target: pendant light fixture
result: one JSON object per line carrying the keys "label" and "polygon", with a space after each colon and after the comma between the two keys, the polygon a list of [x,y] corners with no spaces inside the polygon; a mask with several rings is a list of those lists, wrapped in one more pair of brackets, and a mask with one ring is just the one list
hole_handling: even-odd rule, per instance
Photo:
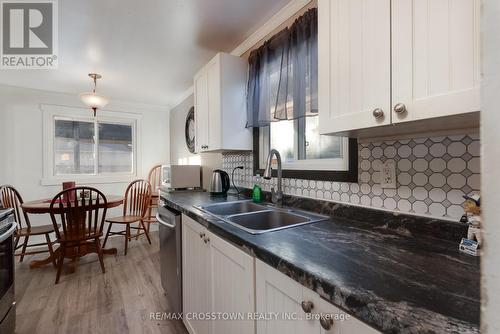
{"label": "pendant light fixture", "polygon": [[103,77],[99,74],[95,73],[89,73],[88,76],[93,80],[94,86],[92,92],[84,93],[80,93],[80,98],[83,103],[92,109],[94,113],[95,118],[97,109],[101,109],[105,107],[108,103],[108,99],[96,93],[96,87],[97,79],[101,79]]}

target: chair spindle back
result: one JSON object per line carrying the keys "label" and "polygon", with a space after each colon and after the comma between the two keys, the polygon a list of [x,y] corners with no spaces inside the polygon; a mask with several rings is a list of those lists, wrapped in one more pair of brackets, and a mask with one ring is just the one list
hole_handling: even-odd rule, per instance
{"label": "chair spindle back", "polygon": [[155,165],[150,171],[148,175],[148,180],[151,185],[152,191],[153,192],[159,191],[158,190],[161,185],[161,165]]}
{"label": "chair spindle back", "polygon": [[145,217],[147,213],[148,207],[150,203],[151,197],[151,186],[149,182],[145,180],[136,180],[129,184],[126,190],[125,195],[123,213],[124,216],[130,215],[131,216],[136,216]]}
{"label": "chair spindle back", "polygon": [[[50,206],[50,215],[56,232],[57,238],[72,241],[82,241],[100,236],[102,234],[107,208],[107,200],[104,194],[95,188],[87,187],[76,187],[61,191],[53,199]],[[59,215],[62,231],[57,228],[57,217]],[[78,197],[83,193],[85,196]]]}
{"label": "chair spindle back", "polygon": [[3,206],[7,208],[14,208],[14,218],[18,225],[18,230],[19,230],[25,227],[27,230],[31,230],[31,225],[28,216],[24,211],[21,206],[24,202],[20,194],[13,186],[8,185],[4,185],[0,187],[0,200]]}

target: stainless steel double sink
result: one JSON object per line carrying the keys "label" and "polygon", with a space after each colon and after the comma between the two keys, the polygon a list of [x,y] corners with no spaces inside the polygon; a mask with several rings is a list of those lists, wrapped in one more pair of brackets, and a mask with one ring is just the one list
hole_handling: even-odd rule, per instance
{"label": "stainless steel double sink", "polygon": [[240,201],[227,202],[195,206],[195,207],[203,211],[245,231],[252,234],[260,234],[313,223],[326,220],[329,217],[300,210],[285,208],[279,208],[271,205],[254,203],[250,200],[242,200]]}

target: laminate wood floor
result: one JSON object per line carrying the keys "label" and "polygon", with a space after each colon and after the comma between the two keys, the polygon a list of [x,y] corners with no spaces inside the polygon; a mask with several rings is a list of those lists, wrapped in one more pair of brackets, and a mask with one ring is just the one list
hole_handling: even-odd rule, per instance
{"label": "laminate wood floor", "polygon": [[158,232],[152,234],[152,245],[148,244],[144,237],[130,242],[127,256],[123,255],[123,238],[110,238],[107,247],[118,247],[118,256],[109,255],[105,256],[105,265],[106,273],[102,274],[97,256],[91,253],[80,260],[73,275],[67,272],[68,266],[64,267],[59,284],[55,285],[56,269],[51,265],[36,269],[29,269],[30,260],[44,258],[44,254],[26,257],[21,264],[16,257],[16,266],[17,334],[72,333],[152,333],[183,334],[187,332],[180,321],[168,320],[156,321],[150,319],[150,312],[169,312],[169,307],[160,280],[160,269]]}

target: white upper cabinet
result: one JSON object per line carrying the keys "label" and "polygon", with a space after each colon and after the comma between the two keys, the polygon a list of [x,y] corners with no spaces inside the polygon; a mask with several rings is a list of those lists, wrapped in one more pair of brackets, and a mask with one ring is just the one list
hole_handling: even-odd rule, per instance
{"label": "white upper cabinet", "polygon": [[480,110],[480,91],[479,30],[480,0],[394,0],[392,7],[392,42],[393,82],[392,86],[393,98],[393,122],[402,122],[465,113]]}
{"label": "white upper cabinet", "polygon": [[329,133],[371,127],[379,125],[390,124],[390,65],[390,0],[319,0],[318,4],[319,92],[319,101],[320,133]]}
{"label": "white upper cabinet", "polygon": [[252,150],[252,130],[245,128],[247,118],[246,111],[246,87],[248,67],[247,62],[242,58],[219,52],[212,60],[195,75],[194,82],[195,115],[196,133],[195,137],[196,151],[200,152]]}
{"label": "white upper cabinet", "polygon": [[405,129],[420,130],[440,126],[446,127],[456,126],[456,120],[436,122],[433,118],[479,111],[479,89],[480,73],[479,50],[479,0],[318,0],[319,30],[319,100],[320,134],[359,134],[359,129],[368,129],[377,136],[376,129],[389,129],[381,126],[411,121],[429,120],[428,122],[409,125]]}
{"label": "white upper cabinet", "polygon": [[[194,88],[195,126],[195,146],[196,152],[201,152],[201,146],[205,147],[209,142],[209,137],[210,129],[208,125],[209,124],[208,103],[208,84],[207,77],[205,69],[203,69],[195,75],[194,80]],[[201,126],[205,124],[206,126]]]}

